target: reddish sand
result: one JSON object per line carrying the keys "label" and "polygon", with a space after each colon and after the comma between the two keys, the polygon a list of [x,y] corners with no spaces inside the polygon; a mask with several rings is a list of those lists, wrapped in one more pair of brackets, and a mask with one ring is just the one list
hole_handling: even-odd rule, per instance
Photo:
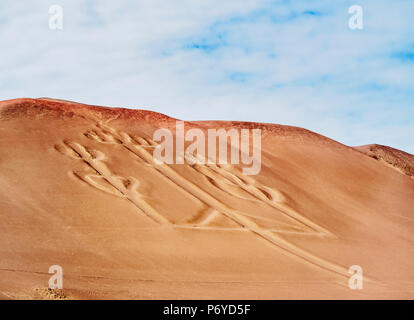
{"label": "reddish sand", "polygon": [[[281,125],[217,121],[185,122],[186,128],[262,128],[262,170],[256,177],[241,175],[241,165],[158,165],[153,162],[153,132],[159,128],[175,128],[176,119],[150,111],[100,107],[49,99],[17,99],[0,102],[0,299],[118,299],[370,299],[414,299],[414,156],[392,148],[377,145],[352,148],[304,129]],[[63,269],[63,290],[58,293],[47,291],[50,265],[60,265]],[[351,265],[360,265],[364,273],[363,290],[353,290],[348,287]]]}

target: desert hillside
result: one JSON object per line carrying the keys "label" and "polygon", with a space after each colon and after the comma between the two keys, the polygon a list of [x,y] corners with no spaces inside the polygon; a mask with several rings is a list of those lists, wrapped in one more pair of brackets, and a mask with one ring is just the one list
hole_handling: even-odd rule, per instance
{"label": "desert hillside", "polygon": [[372,145],[368,145],[356,147],[355,148],[360,151],[377,160],[382,161],[390,165],[401,172],[409,176],[414,176],[414,155],[408,153],[403,151],[399,150],[386,146],[374,144]]}
{"label": "desert hillside", "polygon": [[[368,299],[375,298],[414,299],[414,156],[389,147],[374,145],[352,148],[305,129],[283,125],[216,121],[185,122],[186,129],[197,128],[204,132],[211,128],[238,129],[261,129],[261,172],[257,175],[243,175],[241,165],[191,164],[156,164],[152,154],[157,144],[153,139],[154,130],[164,128],[175,129],[176,119],[151,111],[91,106],[78,103],[43,98],[39,99],[17,99],[0,102],[0,299],[37,299],[62,297],[68,299]],[[49,268],[54,264],[63,268],[63,292],[58,295],[48,292]],[[364,279],[362,291],[348,288],[349,266],[362,266]]]}

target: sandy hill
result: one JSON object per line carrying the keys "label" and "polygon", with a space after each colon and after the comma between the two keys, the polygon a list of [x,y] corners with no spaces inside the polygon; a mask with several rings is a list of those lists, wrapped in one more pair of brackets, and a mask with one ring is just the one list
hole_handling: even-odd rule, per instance
{"label": "sandy hill", "polygon": [[407,153],[403,151],[386,146],[375,144],[370,145],[366,145],[357,147],[354,148],[377,160],[382,161],[388,164],[403,173],[409,176],[414,176],[414,155]]}
{"label": "sandy hill", "polygon": [[[262,168],[258,176],[241,175],[241,165],[155,164],[152,155],[156,144],[152,139],[155,129],[175,127],[176,119],[150,111],[100,107],[51,99],[18,99],[0,102],[0,299],[40,298],[99,299],[122,298],[146,299],[201,298],[253,299],[304,298],[343,299],[378,298],[414,298],[414,197],[413,156],[398,150],[377,145],[352,148],[307,130],[295,127],[267,124],[209,121],[185,123],[186,129],[198,128],[204,131],[210,128],[262,128]],[[47,291],[50,265],[63,267],[63,293],[55,294]],[[350,290],[348,268],[353,265],[362,266],[364,278],[363,290]]]}

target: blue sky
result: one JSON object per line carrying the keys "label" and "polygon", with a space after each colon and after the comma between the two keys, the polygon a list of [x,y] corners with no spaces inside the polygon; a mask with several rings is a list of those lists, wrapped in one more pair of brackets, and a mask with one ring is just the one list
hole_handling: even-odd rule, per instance
{"label": "blue sky", "polygon": [[[72,100],[91,104],[149,109],[186,120],[237,120],[267,122],[302,126],[349,145],[376,143],[388,145],[414,153],[414,0],[355,0],[238,1],[230,0],[192,1],[188,0],[114,1],[50,0],[14,1],[4,0],[0,4],[0,35],[2,42],[0,53],[0,99],[23,97],[49,97]],[[349,7],[355,3],[363,8],[364,27],[361,31],[348,29]],[[54,4],[63,6],[63,30],[49,30],[49,7]]]}

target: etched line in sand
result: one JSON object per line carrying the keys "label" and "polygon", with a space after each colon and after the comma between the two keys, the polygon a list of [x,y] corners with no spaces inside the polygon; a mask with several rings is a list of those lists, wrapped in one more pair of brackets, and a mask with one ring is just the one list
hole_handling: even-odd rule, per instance
{"label": "etched line in sand", "polygon": [[[271,231],[263,229],[253,221],[244,215],[244,213],[230,208],[210,194],[196,185],[186,179],[166,164],[159,164],[155,163],[152,154],[148,151],[148,147],[153,148],[153,144],[147,142],[145,145],[141,144],[130,135],[124,132],[119,132],[105,124],[98,123],[97,128],[103,130],[95,135],[84,135],[97,141],[102,140],[105,142],[119,144],[132,153],[142,163],[149,165],[161,174],[168,178],[177,185],[191,194],[215,210],[221,213],[237,224],[249,230],[263,239],[271,243],[276,247],[298,259],[305,262],[323,269],[340,275],[348,279],[348,270],[342,266],[326,260],[304,250],[294,245]],[[295,212],[282,208],[282,212],[299,220],[323,233],[327,234],[327,231]],[[249,191],[258,198],[262,200],[264,198],[269,199],[268,195],[256,189],[245,186]]]}
{"label": "etched line in sand", "polygon": [[279,192],[266,186],[256,186],[254,181],[251,177],[243,176],[238,172],[232,172],[225,166],[214,164],[209,164],[201,165],[196,163],[191,167],[198,172],[202,173],[212,185],[224,192],[228,193],[242,199],[251,200],[247,198],[237,194],[234,190],[230,191],[231,186],[236,186],[243,190],[254,197],[253,201],[259,202],[263,202],[277,210],[277,211],[293,220],[309,227],[322,235],[333,235],[329,231],[291,209],[284,204],[284,196]]}
{"label": "etched line in sand", "polygon": [[[225,192],[235,197],[264,203],[277,210],[278,213],[286,217],[292,223],[277,222],[281,225],[287,225],[292,228],[307,233],[314,231],[317,236],[334,236],[329,231],[293,210],[283,203],[284,198],[281,193],[269,187],[260,185],[256,187],[256,182],[252,177],[244,176],[239,172],[232,172],[223,165],[210,164],[200,165],[196,163],[193,165],[183,164],[189,167],[191,167],[202,175],[213,185],[220,190]],[[191,183],[166,164],[157,164],[152,155],[148,150],[154,149],[157,144],[152,139],[140,137],[136,137],[124,132],[119,132],[107,125],[98,122],[96,129],[88,131],[85,136],[96,141],[114,144],[120,144],[134,155],[138,161],[145,165],[149,166],[197,199],[209,206],[218,210],[218,208],[213,206],[211,202],[205,200],[212,197],[205,191]],[[237,187],[241,192],[245,192],[254,197],[251,199],[241,196],[243,195],[230,187]]]}
{"label": "etched line in sand", "polygon": [[207,211],[205,215],[201,216],[198,220],[196,220],[194,224],[198,226],[202,226],[206,225],[219,215],[219,211],[218,211],[214,209],[211,209]]}
{"label": "etched line in sand", "polygon": [[[109,193],[116,195],[120,195],[130,201],[144,213],[155,221],[160,224],[170,224],[170,221],[160,214],[149,205],[136,190],[139,184],[138,180],[132,177],[128,179],[124,177],[113,175],[106,165],[102,161],[104,157],[103,153],[99,151],[89,150],[84,146],[75,142],[71,142],[66,140],[56,148],[60,150],[65,149],[64,155],[72,154],[70,150],[77,155],[75,158],[83,161],[97,173],[92,175],[88,174],[84,176],[78,172],[73,173],[92,186]],[[118,191],[112,191],[98,183],[96,179],[103,179]]]}

